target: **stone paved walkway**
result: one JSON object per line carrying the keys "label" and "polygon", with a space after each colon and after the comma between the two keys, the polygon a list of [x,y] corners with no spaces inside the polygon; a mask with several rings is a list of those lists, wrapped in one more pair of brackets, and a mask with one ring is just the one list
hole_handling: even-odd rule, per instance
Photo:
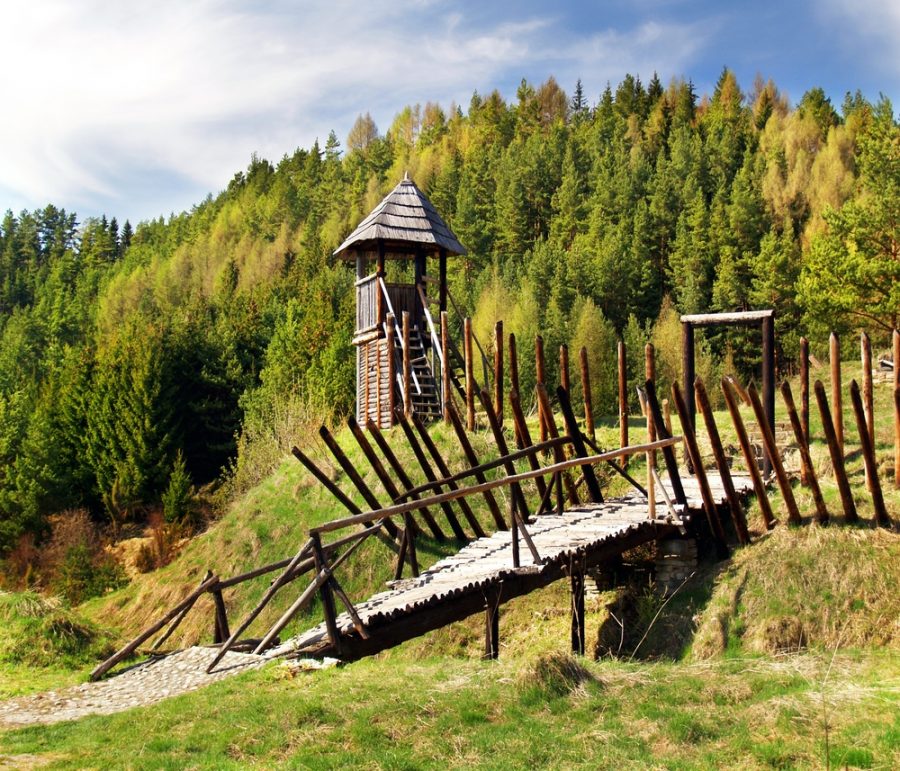
{"label": "stone paved walkway", "polygon": [[86,683],[53,691],[14,698],[0,703],[0,730],[35,724],[47,724],[76,719],[92,714],[109,714],[140,706],[152,704],[168,697],[195,690],[216,681],[265,665],[269,659],[253,655],[229,652],[211,675],[206,675],[205,670],[216,653],[215,648],[193,647],[162,658],[154,659],[137,665],[119,675],[96,683]]}

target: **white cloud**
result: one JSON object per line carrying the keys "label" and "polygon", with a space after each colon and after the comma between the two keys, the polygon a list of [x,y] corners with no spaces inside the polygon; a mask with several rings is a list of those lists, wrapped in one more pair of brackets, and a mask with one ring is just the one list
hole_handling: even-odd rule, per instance
{"label": "white cloud", "polygon": [[[81,211],[108,205],[111,213],[130,213],[128,201],[148,196],[130,187],[132,168],[145,180],[150,176],[180,178],[189,199],[162,204],[164,211],[186,207],[203,196],[194,190],[219,190],[255,150],[272,159],[325,136],[330,128],[346,131],[357,113],[370,110],[383,128],[407,102],[466,100],[475,88],[481,91],[527,74],[540,62],[564,84],[578,76],[600,82],[627,72],[680,72],[702,43],[704,32],[699,26],[646,24],[633,31],[609,31],[577,36],[564,32],[552,17],[524,18],[513,8],[517,21],[473,22],[454,5],[425,0],[405,5],[383,2],[313,4],[283,1],[264,6],[244,0],[135,0],[131,2],[35,0],[6,7],[0,33],[0,88],[5,114],[0,124],[0,188],[30,208],[50,201]],[[155,216],[156,211],[139,211],[139,217]]]}

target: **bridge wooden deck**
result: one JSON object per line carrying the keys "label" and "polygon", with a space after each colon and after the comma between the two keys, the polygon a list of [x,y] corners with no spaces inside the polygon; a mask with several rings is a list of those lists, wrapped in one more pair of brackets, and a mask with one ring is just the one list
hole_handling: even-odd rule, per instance
{"label": "bridge wooden deck", "polygon": [[[523,550],[520,568],[513,567],[511,531],[499,531],[488,537],[478,539],[414,577],[394,582],[391,588],[355,605],[358,617],[368,633],[363,639],[349,613],[337,615],[338,645],[333,645],[324,622],[268,652],[277,656],[314,656],[333,655],[349,661],[387,649],[404,641],[485,610],[569,576],[578,575],[617,556],[630,548],[661,538],[676,536],[691,517],[702,516],[699,487],[694,477],[682,479],[688,501],[683,521],[670,515],[662,498],[656,506],[664,515],[651,520],[648,516],[647,499],[637,493],[599,503],[588,503],[567,509],[560,514],[544,514],[532,519],[526,526],[542,561],[535,565],[527,549]],[[726,505],[725,492],[717,475],[709,475],[710,488],[719,506]],[[744,495],[752,491],[751,478],[732,476],[737,493]]]}

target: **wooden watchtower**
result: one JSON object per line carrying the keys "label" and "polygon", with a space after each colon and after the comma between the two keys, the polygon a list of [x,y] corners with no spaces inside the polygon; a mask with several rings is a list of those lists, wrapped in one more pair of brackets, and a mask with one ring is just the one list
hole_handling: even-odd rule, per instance
{"label": "wooden watchtower", "polygon": [[[447,309],[447,256],[465,255],[466,251],[420,189],[406,176],[359,225],[335,252],[335,256],[356,263],[356,327],[353,341],[356,348],[357,378],[356,421],[363,423],[370,418],[380,427],[392,426],[395,407],[403,407],[427,420],[440,418],[446,394],[441,393],[440,315],[433,317],[429,306],[435,303],[439,312]],[[427,274],[428,257],[439,266],[437,280]],[[385,269],[389,263],[390,278]]]}

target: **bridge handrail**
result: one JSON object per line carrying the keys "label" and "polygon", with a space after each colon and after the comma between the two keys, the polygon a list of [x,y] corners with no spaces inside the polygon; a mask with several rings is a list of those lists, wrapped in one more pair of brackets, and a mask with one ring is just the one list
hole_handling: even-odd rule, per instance
{"label": "bridge handrail", "polygon": [[352,525],[376,521],[390,517],[415,511],[449,501],[529,480],[537,477],[556,473],[586,465],[590,465],[624,456],[677,445],[683,440],[680,435],[648,443],[620,448],[595,455],[573,458],[544,467],[516,474],[409,502],[396,504],[378,509],[330,521],[309,529],[311,535],[335,531]]}

